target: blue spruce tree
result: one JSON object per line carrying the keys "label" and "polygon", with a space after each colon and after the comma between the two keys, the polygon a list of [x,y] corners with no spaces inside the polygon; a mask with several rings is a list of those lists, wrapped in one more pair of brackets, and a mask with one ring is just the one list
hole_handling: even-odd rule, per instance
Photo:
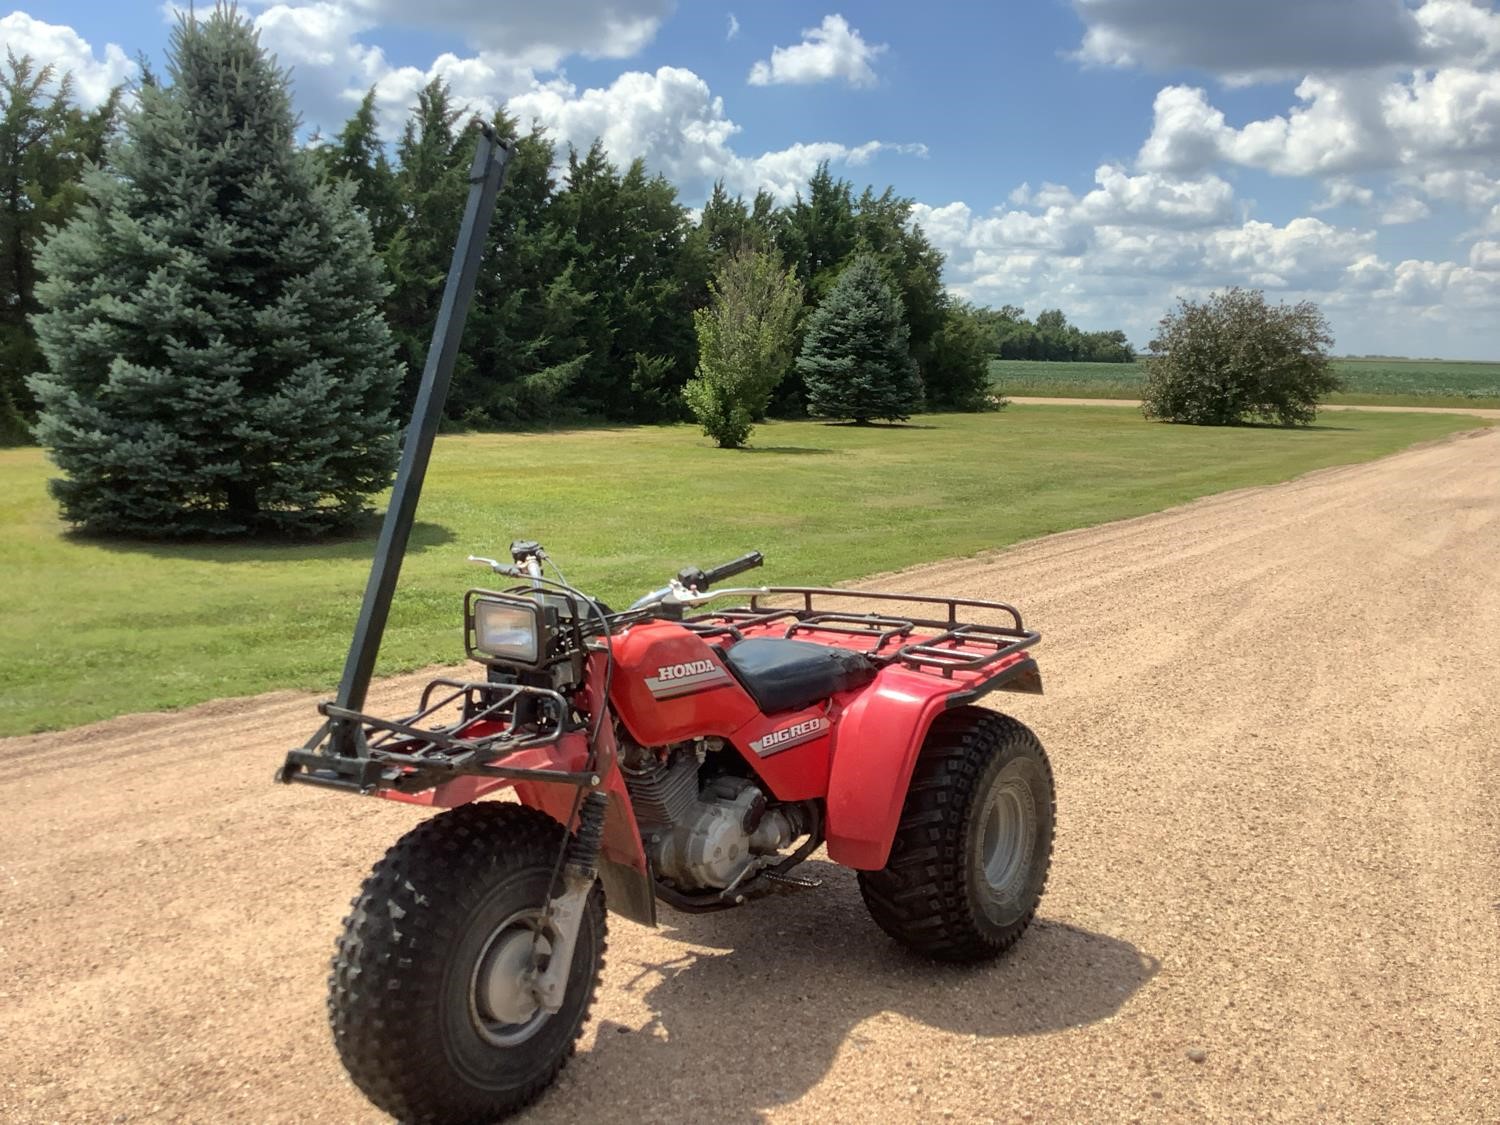
{"label": "blue spruce tree", "polygon": [[366,496],[388,485],[398,449],[391,407],[401,371],[379,306],[387,290],[366,222],[352,201],[352,186],[322,182],[313,155],[298,148],[286,75],[260,47],[252,25],[222,3],[206,19],[183,18],[171,39],[168,84],[146,83],[107,171],[86,178],[87,203],[44,247],[36,331],[50,370],[30,380],[41,410],[36,433],[65,475],[51,484],[66,519],[90,532],[128,536],[306,535],[345,526],[362,511]]}
{"label": "blue spruce tree", "polygon": [[872,419],[902,421],[921,408],[922,396],[919,376],[908,346],[909,333],[899,300],[887,282],[878,261],[870,254],[859,254],[844,268],[828,295],[810,317],[797,365],[805,386],[809,413],[817,417],[850,419],[863,425]]}

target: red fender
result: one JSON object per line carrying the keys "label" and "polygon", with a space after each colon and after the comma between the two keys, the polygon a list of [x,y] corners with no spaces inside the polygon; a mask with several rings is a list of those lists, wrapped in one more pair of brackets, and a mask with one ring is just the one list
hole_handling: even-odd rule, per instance
{"label": "red fender", "polygon": [[[616,762],[617,749],[611,722],[601,723],[598,746],[601,789],[609,798],[601,847],[600,875],[605,885],[609,908],[645,925],[655,925],[654,891],[630,796]],[[511,787],[520,802],[543,811],[571,829],[575,826],[574,809],[579,790],[571,784],[465,775],[418,793],[383,790],[379,796],[400,802],[442,808],[456,807]],[[550,744],[517,751],[504,759],[505,765],[517,768],[574,772],[583,771],[588,759],[588,736],[575,731]],[[603,656],[596,653],[591,683],[603,683]],[[591,712],[607,705],[591,686],[586,700]],[[486,732],[482,724],[471,727],[467,733],[480,737]]]}
{"label": "red fender", "polygon": [[826,845],[831,860],[855,869],[878,870],[886,865],[915,763],[932,721],[948,707],[948,698],[970,686],[965,682],[917,672],[900,665],[891,665],[846,709],[836,730],[827,801]]}
{"label": "red fender", "polygon": [[[379,796],[400,802],[442,808],[456,807],[508,788],[514,789],[520,802],[540,809],[571,828],[577,823],[572,814],[578,790],[570,784],[512,780],[469,775],[459,777],[426,790],[413,793],[385,790]],[[646,863],[629,796],[618,769],[607,769],[600,787],[610,799],[601,850],[605,858],[645,873]],[[510,767],[571,772],[584,770],[587,758],[587,736],[576,732],[553,744],[519,751],[506,757],[505,764]]]}

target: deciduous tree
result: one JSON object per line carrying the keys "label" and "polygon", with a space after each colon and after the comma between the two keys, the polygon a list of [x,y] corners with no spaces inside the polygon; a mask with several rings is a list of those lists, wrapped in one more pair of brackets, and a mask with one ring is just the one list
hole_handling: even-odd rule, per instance
{"label": "deciduous tree", "polygon": [[1333,341],[1327,320],[1314,302],[1270,305],[1262,291],[1234,287],[1197,302],[1184,299],[1162,319],[1149,348],[1143,410],[1147,417],[1198,424],[1230,425],[1257,418],[1287,425],[1307,425],[1314,420],[1319,399],[1341,386],[1328,358]]}
{"label": "deciduous tree", "polygon": [[747,440],[754,422],[763,419],[774,388],[787,373],[792,359],[796,325],[802,306],[802,288],[793,268],[783,266],[778,254],[745,247],[726,261],[710,286],[710,306],[693,314],[698,348],[698,375],[684,387],[684,398],[705,432],[722,448],[738,448]]}

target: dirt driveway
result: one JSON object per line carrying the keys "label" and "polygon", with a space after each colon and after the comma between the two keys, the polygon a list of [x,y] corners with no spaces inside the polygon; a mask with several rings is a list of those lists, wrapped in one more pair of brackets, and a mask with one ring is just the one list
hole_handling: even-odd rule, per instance
{"label": "dirt driveway", "polygon": [[[1038,924],[1011,956],[980,970],[933,967],[903,954],[865,919],[851,875],[823,864],[826,886],[720,916],[673,916],[655,933],[615,919],[600,1001],[577,1058],[527,1121],[1104,1121],[1182,1119],[1500,1120],[1500,431],[1487,432],[1274,487],[1217,496],[1180,509],[903,574],[894,585],[1017,599],[1041,631],[1048,697],[1001,699],[1039,731],[1054,757],[1060,798],[1057,860]],[[322,1011],[325,965],[343,907],[367,867],[415,817],[404,807],[270,784],[280,753],[312,726],[311,699],[287,692],[0,743],[7,784],[0,840],[0,1121],[372,1121],[335,1062]],[[405,700],[411,677],[379,686],[381,700]]]}

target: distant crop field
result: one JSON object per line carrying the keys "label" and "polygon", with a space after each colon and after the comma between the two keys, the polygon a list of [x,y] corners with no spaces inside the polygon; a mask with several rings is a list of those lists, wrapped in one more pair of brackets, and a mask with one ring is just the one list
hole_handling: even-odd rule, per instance
{"label": "distant crop field", "polygon": [[[1335,360],[1335,367],[1346,382],[1346,390],[1329,397],[1333,403],[1444,406],[1500,406],[1500,363],[1375,358]],[[1098,398],[1137,398],[1140,394],[1145,368],[1140,364],[1076,363],[1011,360],[991,360],[989,375],[1000,391],[1008,395]]]}

